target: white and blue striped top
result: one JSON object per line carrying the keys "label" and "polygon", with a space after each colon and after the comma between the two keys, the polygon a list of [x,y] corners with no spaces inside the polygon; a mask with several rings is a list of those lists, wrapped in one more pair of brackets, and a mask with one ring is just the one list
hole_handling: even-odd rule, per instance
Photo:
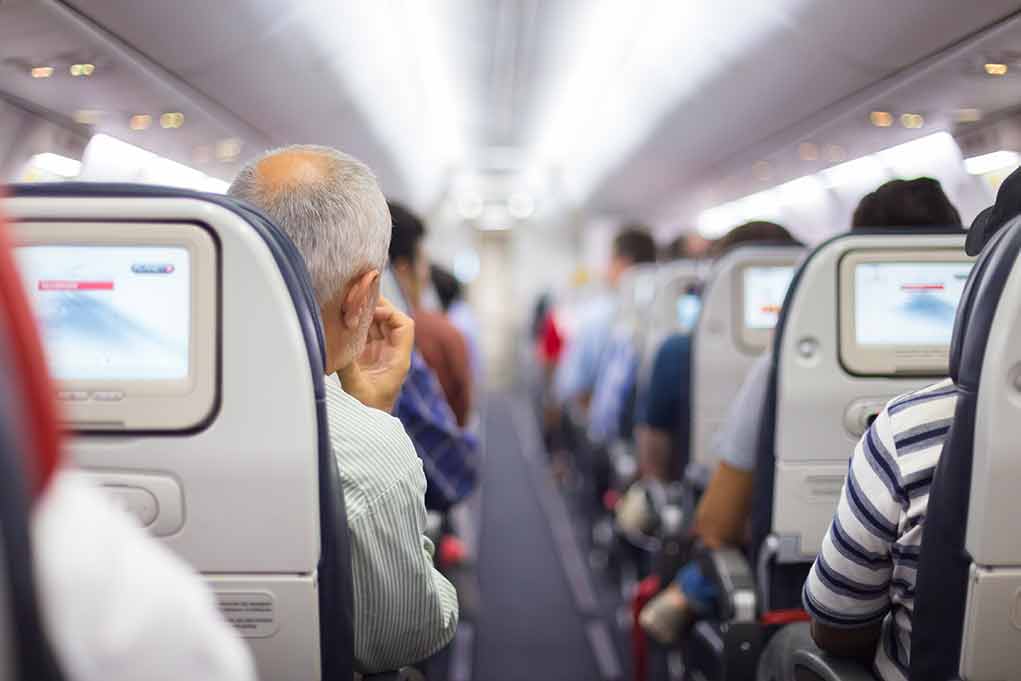
{"label": "white and blue striped top", "polygon": [[337,460],[344,495],[350,532],[354,603],[354,653],[357,670],[368,673],[393,670],[424,660],[452,640],[458,621],[458,602],[455,588],[433,567],[434,544],[424,535],[426,516],[424,497],[426,486],[422,463],[399,420],[379,410],[368,408],[342,389],[336,376],[326,377],[327,410],[332,448]]}
{"label": "white and blue striped top", "polygon": [[890,401],[856,447],[835,516],[805,585],[803,597],[805,607],[815,619],[834,627],[858,627],[883,619],[882,634],[875,658],[875,672],[885,681],[904,681],[908,672],[917,566],[931,481],[954,416],[957,392],[950,379]]}

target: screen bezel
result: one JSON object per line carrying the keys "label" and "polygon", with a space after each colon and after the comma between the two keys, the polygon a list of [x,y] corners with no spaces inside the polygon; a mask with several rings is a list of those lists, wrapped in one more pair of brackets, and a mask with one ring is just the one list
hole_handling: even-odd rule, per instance
{"label": "screen bezel", "polygon": [[[218,392],[218,318],[219,300],[218,251],[214,237],[204,228],[194,223],[88,222],[25,221],[14,223],[15,246],[144,247],[184,248],[188,253],[190,274],[189,300],[191,308],[188,373],[183,379],[91,380],[55,380],[63,416],[69,427],[79,430],[124,431],[175,431],[191,429],[201,424],[214,410]],[[114,402],[101,402],[90,398],[96,392],[123,392],[123,398]],[[88,393],[89,399],[70,399]]]}
{"label": "screen bezel", "polygon": [[857,296],[855,274],[857,267],[864,264],[885,263],[920,263],[973,264],[974,260],[959,249],[951,248],[933,249],[866,249],[851,251],[842,257],[839,266],[837,299],[839,310],[839,357],[841,364],[848,373],[859,376],[945,376],[949,369],[949,345],[859,344],[857,340],[856,314]]}
{"label": "screen bezel", "polygon": [[745,286],[745,276],[747,271],[751,269],[778,268],[791,268],[792,274],[792,279],[797,270],[797,263],[789,258],[777,257],[757,259],[735,267],[732,285],[735,292],[735,307],[733,317],[733,321],[735,332],[735,341],[740,348],[746,352],[753,354],[757,354],[765,350],[769,345],[775,332],[775,326],[766,329],[754,328],[745,325],[745,305],[746,301]]}

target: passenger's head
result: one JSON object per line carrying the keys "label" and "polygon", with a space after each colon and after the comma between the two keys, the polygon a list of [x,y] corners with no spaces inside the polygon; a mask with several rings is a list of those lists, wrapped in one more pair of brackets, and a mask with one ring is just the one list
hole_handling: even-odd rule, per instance
{"label": "passenger's head", "polygon": [[783,226],[767,221],[752,221],[736,227],[719,239],[712,243],[709,254],[713,258],[721,257],[731,250],[739,246],[755,244],[782,245],[801,245]]}
{"label": "passenger's head", "polygon": [[251,162],[242,169],[228,191],[229,195],[242,199],[265,212],[289,237],[304,257],[322,315],[327,347],[327,371],[331,373],[345,367],[362,353],[378,299],[380,273],[386,265],[391,229],[391,224],[386,202],[374,176],[365,164],[334,149],[316,146],[292,146],[268,152]]}
{"label": "passenger's head", "polygon": [[616,286],[623,272],[636,264],[655,263],[657,252],[656,245],[652,237],[644,227],[637,225],[630,225],[617,234],[613,243],[612,253],[608,276],[611,284]]}
{"label": "passenger's head", "polygon": [[961,226],[960,215],[944,192],[940,183],[935,179],[923,177],[911,180],[893,180],[884,184],[861,200],[852,218],[852,229],[869,228],[879,228],[953,226]]}
{"label": "passenger's head", "polygon": [[423,292],[430,279],[429,261],[424,252],[423,243],[425,235],[425,226],[419,218],[398,202],[390,202],[390,209],[393,225],[393,234],[389,249],[390,263],[401,290],[412,309],[417,309],[421,304]]}
{"label": "passenger's head", "polygon": [[434,264],[430,268],[430,274],[432,283],[444,311],[448,310],[453,303],[463,297],[463,291],[461,283],[453,273],[442,267]]}
{"label": "passenger's head", "polygon": [[707,253],[712,243],[697,232],[692,232],[679,236],[668,244],[663,250],[662,256],[664,260],[697,259],[704,257]]}

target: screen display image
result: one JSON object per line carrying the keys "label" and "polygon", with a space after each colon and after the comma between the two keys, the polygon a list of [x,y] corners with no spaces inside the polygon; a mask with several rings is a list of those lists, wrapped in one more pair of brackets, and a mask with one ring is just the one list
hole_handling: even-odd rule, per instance
{"label": "screen display image", "polygon": [[744,297],[744,325],[751,329],[772,329],[776,324],[788,289],[794,274],[794,266],[762,266],[760,267],[749,267],[743,271]]}
{"label": "screen display image", "polygon": [[17,247],[16,256],[26,290],[38,318],[52,373],[57,380],[92,381],[172,380],[188,377],[191,304],[190,254],[186,248],[169,246],[98,246],[40,245]]}
{"label": "screen display image", "polygon": [[951,339],[957,307],[972,266],[971,262],[878,262],[858,264],[855,268],[855,330],[856,342],[861,345],[949,345]]}

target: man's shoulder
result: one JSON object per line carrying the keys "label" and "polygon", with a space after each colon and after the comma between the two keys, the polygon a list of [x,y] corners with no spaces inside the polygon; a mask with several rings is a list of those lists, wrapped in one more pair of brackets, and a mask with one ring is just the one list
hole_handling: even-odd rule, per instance
{"label": "man's shoulder", "polygon": [[332,450],[336,457],[349,515],[356,515],[360,507],[387,493],[399,484],[423,482],[422,466],[412,443],[400,421],[388,414],[365,406],[344,391],[335,377],[329,377],[326,383],[327,413]]}
{"label": "man's shoulder", "polygon": [[903,394],[891,400],[884,410],[895,431],[901,426],[928,421],[942,421],[953,417],[957,401],[957,389],[952,380],[948,378],[915,391]]}

